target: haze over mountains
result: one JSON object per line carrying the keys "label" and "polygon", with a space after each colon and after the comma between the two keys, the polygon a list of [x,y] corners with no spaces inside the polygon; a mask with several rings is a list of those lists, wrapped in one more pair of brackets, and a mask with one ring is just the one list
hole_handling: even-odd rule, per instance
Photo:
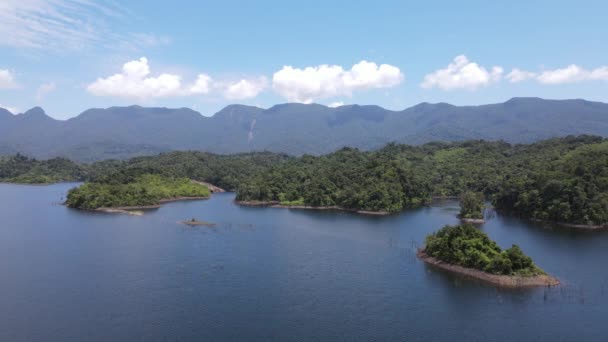
{"label": "haze over mountains", "polygon": [[474,106],[456,106],[445,103],[422,103],[401,111],[390,111],[377,106],[350,105],[332,108],[317,104],[280,104],[267,109],[241,105],[230,105],[211,117],[206,117],[191,109],[146,108],[138,106],[90,109],[71,119],[63,121],[52,119],[39,107],[33,108],[22,114],[16,115],[0,108],[0,154],[13,154],[18,152],[39,158],[63,156],[82,161],[89,161],[111,158],[124,158],[173,150],[202,150],[218,153],[230,153],[267,150],[297,155],[306,153],[315,154],[328,153],[345,146],[371,150],[392,141],[411,144],[420,144],[432,141],[450,141],[472,139],[499,140],[515,143],[526,143],[557,136],[585,134],[608,136],[608,104],[581,100],[547,100],[536,98],[514,98],[503,103]]}

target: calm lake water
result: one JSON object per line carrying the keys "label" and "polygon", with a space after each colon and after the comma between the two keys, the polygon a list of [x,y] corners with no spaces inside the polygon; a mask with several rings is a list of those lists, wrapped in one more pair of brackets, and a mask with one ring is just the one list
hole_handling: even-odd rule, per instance
{"label": "calm lake water", "polygon": [[[415,248],[422,244],[426,235],[446,224],[456,224],[457,203],[448,202],[387,217],[368,217],[347,213],[240,207],[233,204],[234,194],[219,194],[206,201],[175,202],[139,217],[135,216],[81,212],[58,204],[74,184],[31,186],[0,184],[0,341],[107,341],[111,340],[226,341],[608,341],[608,232],[583,232],[546,227],[507,217],[495,216],[480,228],[505,248],[516,242],[545,270],[561,279],[564,285],[553,289],[502,290],[429,268],[415,258]],[[218,224],[215,228],[189,228],[176,222],[194,217]]]}

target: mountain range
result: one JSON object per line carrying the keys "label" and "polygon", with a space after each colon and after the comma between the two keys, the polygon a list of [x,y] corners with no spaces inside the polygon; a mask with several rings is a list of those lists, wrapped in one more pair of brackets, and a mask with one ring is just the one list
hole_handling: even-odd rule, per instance
{"label": "mountain range", "polygon": [[420,144],[432,141],[452,141],[473,139],[502,140],[513,143],[527,143],[558,136],[586,134],[608,136],[608,104],[583,100],[548,100],[537,98],[514,98],[502,103],[473,106],[457,106],[445,103],[422,103],[401,111],[394,111],[371,105],[349,105],[333,108],[317,104],[304,104],[292,103],[276,105],[268,109],[242,105],[230,105],[208,118],[191,109],[148,108],[137,106],[88,109],[76,117],[66,120],[56,120],[47,115],[42,108],[36,107],[16,116],[0,107],[0,155],[20,153],[39,158],[62,156],[81,161],[90,161],[112,158],[119,159],[174,150],[202,150],[217,153],[233,153],[264,150],[292,154],[324,154],[346,146],[364,149],[375,149],[389,142]]}

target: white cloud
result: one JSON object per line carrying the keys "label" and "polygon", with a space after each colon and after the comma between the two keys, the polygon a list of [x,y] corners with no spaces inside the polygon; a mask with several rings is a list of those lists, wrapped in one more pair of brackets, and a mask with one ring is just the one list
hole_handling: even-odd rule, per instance
{"label": "white cloud", "polygon": [[7,110],[13,114],[17,114],[19,113],[19,109],[16,107],[8,106],[1,104],[0,103],[0,108],[3,108]]}
{"label": "white cloud", "polygon": [[58,52],[63,52],[67,50],[78,50],[92,46],[106,48],[144,47],[162,45],[170,42],[167,37],[154,35],[149,33],[131,33],[121,30],[133,15],[114,1],[88,0],[0,0],[0,45],[21,48],[47,50]]}
{"label": "white cloud", "polygon": [[459,55],[445,68],[426,75],[420,86],[428,89],[436,87],[446,90],[459,89],[469,89],[473,90],[497,82],[502,78],[503,68],[499,66],[495,66],[488,70],[474,62],[469,61],[467,57],[463,55]]}
{"label": "white cloud", "polygon": [[604,80],[608,81],[608,66],[604,66],[591,70],[587,70],[575,64],[571,64],[566,67],[562,68],[540,71],[542,72],[533,72],[522,70],[515,68],[506,76],[512,83],[533,79],[542,84],[551,85],[598,80]]}
{"label": "white cloud", "polygon": [[583,68],[574,64],[572,64],[564,68],[544,71],[536,78],[540,83],[547,84],[560,84],[577,82],[591,80],[608,80],[608,66],[600,67],[590,71],[586,70]]}
{"label": "white cloud", "polygon": [[190,92],[193,94],[206,94],[210,92],[212,83],[213,82],[212,78],[208,75],[204,74],[199,74],[195,83],[190,88]]}
{"label": "white cloud", "polygon": [[578,66],[573,64],[564,68],[552,70],[543,71],[537,78],[540,83],[547,84],[557,84],[573,82],[580,81],[587,77],[587,72]]}
{"label": "white cloud", "polygon": [[328,103],[328,107],[332,108],[341,107],[339,106],[344,106],[344,102],[340,101],[335,101],[337,102],[333,102],[329,104]]}
{"label": "white cloud", "polygon": [[505,77],[510,81],[508,82],[515,83],[525,81],[531,79],[533,79],[537,77],[536,73],[518,69],[519,68],[515,68]]}
{"label": "white cloud", "polygon": [[273,74],[273,89],[280,95],[293,102],[310,103],[318,99],[340,96],[351,96],[353,91],[374,88],[386,88],[395,86],[401,83],[404,77],[399,68],[386,64],[378,65],[374,62],[362,61],[352,66],[351,70],[344,70],[343,66],[333,65],[321,65],[302,69],[286,66]]}
{"label": "white cloud", "polygon": [[37,89],[36,97],[37,101],[42,101],[46,95],[55,90],[56,86],[54,82],[48,82],[50,83],[45,83],[39,86],[38,91]]}
{"label": "white cloud", "polygon": [[184,93],[179,75],[163,73],[156,77],[149,77],[150,71],[147,58],[143,57],[138,60],[131,61],[124,64],[121,73],[104,78],[100,78],[86,88],[92,94],[98,96],[109,96],[140,99],[143,100],[153,98],[165,97],[183,95]]}
{"label": "white cloud", "polygon": [[225,98],[231,100],[239,100],[248,99],[256,97],[259,93],[265,89],[267,85],[267,81],[265,77],[261,77],[257,79],[242,79],[236,82],[227,85],[223,93]]}
{"label": "white cloud", "polygon": [[604,67],[600,67],[593,70],[589,73],[589,79],[594,80],[603,80],[608,81],[608,66],[602,66]]}
{"label": "white cloud", "polygon": [[216,81],[209,75],[201,73],[192,84],[183,84],[181,75],[165,73],[152,77],[147,58],[141,57],[140,59],[127,62],[123,65],[121,73],[98,79],[87,86],[87,91],[96,96],[106,96],[119,97],[140,100],[147,100],[157,98],[211,94],[214,90],[219,92],[227,99],[233,100],[248,99],[255,97],[266,87],[267,81],[265,77],[242,79],[236,82]]}
{"label": "white cloud", "polygon": [[11,89],[16,88],[18,87],[13,75],[9,70],[4,70],[0,69],[0,89]]}

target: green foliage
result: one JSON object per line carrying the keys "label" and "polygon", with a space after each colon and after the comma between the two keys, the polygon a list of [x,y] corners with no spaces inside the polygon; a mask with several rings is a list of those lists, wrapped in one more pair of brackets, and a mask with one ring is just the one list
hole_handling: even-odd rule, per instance
{"label": "green foliage", "polygon": [[461,195],[460,200],[460,206],[461,208],[459,217],[463,218],[476,219],[483,219],[483,211],[484,207],[483,194],[470,191],[467,191]]}
{"label": "green foliage", "polygon": [[183,152],[176,152],[164,153],[154,156],[138,157],[125,161],[108,160],[91,164],[91,174],[88,180],[100,183],[111,183],[118,184],[131,182],[142,174],[157,174],[166,177],[184,177],[201,181],[205,181],[228,190],[236,190],[239,184],[246,178],[250,177],[259,172],[264,172],[267,168],[288,158],[284,155],[265,152],[228,155],[218,155],[204,152],[187,151]]}
{"label": "green foliage", "polygon": [[[599,137],[580,136],[551,139],[528,145],[511,145],[503,142],[469,141],[450,143],[430,143],[419,146],[389,144],[378,151],[362,151],[352,148],[344,148],[329,155],[293,157],[265,152],[230,155],[220,155],[193,151],[165,153],[155,156],[139,157],[124,161],[110,160],[89,164],[77,164],[62,158],[40,161],[19,155],[0,159],[0,181],[38,183],[79,180],[102,184],[122,185],[134,182],[142,175],[155,174],[164,177],[181,177],[208,182],[226,189],[237,191],[237,200],[276,201],[287,205],[338,206],[353,209],[396,212],[404,208],[426,204],[435,196],[458,196],[469,191],[481,194],[492,201],[495,207],[525,217],[544,220],[586,224],[608,224],[608,141]],[[474,206],[464,214],[475,215],[478,211]]]}
{"label": "green foliage", "polygon": [[86,183],[76,188],[70,190],[68,194],[66,204],[71,207],[83,209],[95,209],[103,207],[141,206],[158,204],[161,199],[171,199],[181,197],[208,197],[210,193],[207,187],[193,182],[187,178],[170,178],[148,174],[139,176],[132,182],[122,184],[118,183]]}
{"label": "green foliage", "polygon": [[521,164],[506,171],[501,186],[494,195],[494,206],[527,217],[543,220],[587,224],[608,224],[608,141],[589,137],[578,138],[554,139],[530,146],[519,159]]}
{"label": "green foliage", "polygon": [[[454,143],[431,143],[420,146],[390,144],[377,151],[366,152],[351,148],[344,148],[334,153],[318,157],[305,155],[272,165],[265,171],[246,178],[238,187],[237,200],[285,201],[301,201],[306,205],[337,206],[354,209],[395,212],[404,208],[428,203],[433,196],[456,196],[471,191],[492,199],[496,208],[506,210],[525,217],[556,221],[603,224],[608,222],[608,142],[599,137],[581,136],[553,139],[529,145],[512,145],[502,142],[469,141]],[[466,205],[464,217],[480,218],[483,202],[476,199],[471,206]]]}
{"label": "green foliage", "polygon": [[504,251],[483,232],[468,224],[455,226],[446,226],[427,237],[425,250],[428,255],[448,263],[478,270],[494,274],[531,276],[545,273],[536,266],[529,257],[525,255],[516,244]]}
{"label": "green foliage", "polygon": [[75,181],[86,177],[87,172],[87,168],[64,158],[56,158],[42,161],[18,154],[10,157],[0,157],[0,181],[5,182],[38,184],[51,183],[66,181]]}

